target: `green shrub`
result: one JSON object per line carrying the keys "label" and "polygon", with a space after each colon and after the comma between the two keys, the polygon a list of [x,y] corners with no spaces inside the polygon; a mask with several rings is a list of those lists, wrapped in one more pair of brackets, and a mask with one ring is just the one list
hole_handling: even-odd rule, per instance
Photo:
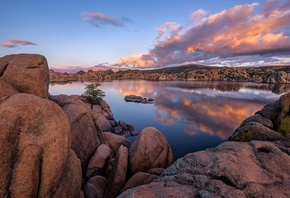
{"label": "green shrub", "polygon": [[97,83],[93,84],[87,84],[85,88],[85,91],[83,95],[88,101],[89,103],[93,105],[95,104],[99,104],[101,99],[104,97],[105,97],[105,92],[98,88],[101,85]]}

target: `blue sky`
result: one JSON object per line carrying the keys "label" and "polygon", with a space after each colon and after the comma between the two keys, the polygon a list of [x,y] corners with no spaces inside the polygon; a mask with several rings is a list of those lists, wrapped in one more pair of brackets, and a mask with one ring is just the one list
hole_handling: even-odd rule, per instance
{"label": "blue sky", "polygon": [[21,53],[36,53],[45,55],[51,68],[66,70],[84,68],[93,68],[97,66],[109,66],[135,68],[156,68],[171,65],[178,65],[188,63],[194,63],[210,65],[227,66],[269,65],[290,64],[290,0],[261,0],[257,1],[247,0],[207,0],[203,1],[197,0],[150,0],[144,1],[124,0],[120,1],[78,0],[73,1],[65,0],[0,0],[1,11],[0,16],[0,56]]}

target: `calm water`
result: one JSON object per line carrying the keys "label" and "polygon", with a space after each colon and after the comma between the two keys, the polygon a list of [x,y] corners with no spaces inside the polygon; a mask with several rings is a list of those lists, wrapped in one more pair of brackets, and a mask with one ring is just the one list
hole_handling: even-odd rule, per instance
{"label": "calm water", "polygon": [[[289,89],[285,85],[277,86],[264,84],[244,83],[214,82],[156,82],[139,80],[139,81],[127,81],[121,81],[101,82],[100,88],[105,91],[106,95],[105,99],[110,106],[116,121],[122,120],[132,125],[139,131],[144,128],[149,126],[153,126],[160,130],[166,137],[172,148],[175,159],[183,156],[188,153],[216,146],[227,139],[241,123],[246,118],[250,116],[267,104],[278,100],[281,95]],[[49,90],[52,95],[63,94],[83,94],[86,82],[74,82],[67,84],[51,84]],[[155,99],[155,104],[145,104],[125,102],[124,96],[132,94],[146,97],[151,97]],[[135,138],[131,137],[128,139],[132,142]]]}

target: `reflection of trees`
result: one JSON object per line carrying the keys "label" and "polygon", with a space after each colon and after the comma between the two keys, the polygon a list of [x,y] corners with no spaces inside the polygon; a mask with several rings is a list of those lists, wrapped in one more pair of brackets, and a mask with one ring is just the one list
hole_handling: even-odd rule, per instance
{"label": "reflection of trees", "polygon": [[246,88],[258,90],[271,91],[276,94],[280,94],[285,93],[290,91],[290,85],[288,84],[271,84],[259,83],[261,84],[253,83],[246,83],[232,82],[216,81],[214,82],[182,82],[176,83],[176,86],[180,88],[187,89],[201,89],[206,88],[213,89],[221,91],[238,91],[242,88]]}

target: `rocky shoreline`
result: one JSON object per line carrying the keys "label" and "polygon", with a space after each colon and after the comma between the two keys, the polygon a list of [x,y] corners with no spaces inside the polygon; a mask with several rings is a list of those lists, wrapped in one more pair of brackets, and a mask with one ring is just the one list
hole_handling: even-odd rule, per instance
{"label": "rocky shoreline", "polygon": [[260,111],[244,121],[227,141],[214,148],[188,154],[174,162],[171,148],[163,134],[155,128],[147,127],[140,132],[132,145],[124,136],[137,134],[127,123],[115,121],[109,105],[104,101],[92,107],[84,97],[63,95],[51,96],[48,89],[50,79],[46,58],[40,55],[21,54],[6,56],[0,59],[0,157],[1,161],[0,174],[0,197],[135,197],[284,197],[290,197],[290,94],[282,95],[280,100],[266,106]]}
{"label": "rocky shoreline", "polygon": [[269,83],[273,84],[278,83],[290,83],[290,67],[282,66],[254,67],[217,67],[194,65],[184,65],[186,66],[173,67],[160,69],[144,70],[131,70],[121,71],[115,72],[111,70],[103,71],[96,71],[90,70],[87,72],[81,71],[74,73],[66,73],[56,72],[50,69],[50,82],[87,81],[123,80],[124,79],[136,80],[167,81],[219,81],[242,82]]}

